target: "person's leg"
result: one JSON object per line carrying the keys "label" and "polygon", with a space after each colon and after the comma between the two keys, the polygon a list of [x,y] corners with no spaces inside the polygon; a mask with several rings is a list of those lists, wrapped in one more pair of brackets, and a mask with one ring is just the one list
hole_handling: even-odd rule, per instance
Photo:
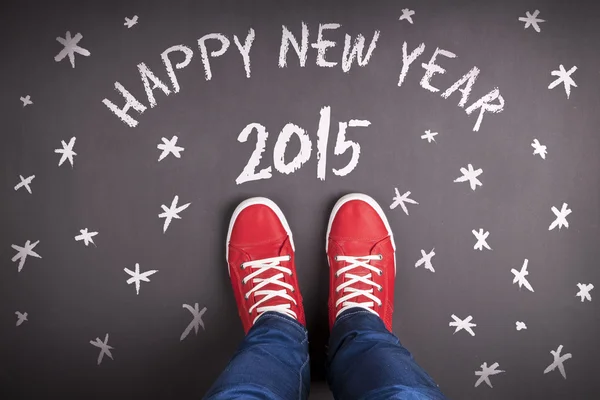
{"label": "person's leg", "polygon": [[328,382],[336,399],[445,399],[439,388],[428,374],[416,363],[411,355],[391,332],[394,303],[394,283],[396,271],[395,258],[395,246],[390,226],[380,206],[371,197],[360,194],[351,194],[340,199],[334,207],[329,222],[326,247],[330,270],[329,317],[331,332],[328,360]]}
{"label": "person's leg", "polygon": [[308,394],[310,378],[308,351],[308,343],[306,329],[295,320],[287,316],[274,312],[267,312],[261,316],[250,330],[234,356],[224,371],[205,396],[208,399],[306,399]]}
{"label": "person's leg", "polygon": [[361,308],[354,308],[344,311],[337,319],[331,333],[328,357],[328,382],[336,399],[445,399],[439,388],[433,380],[416,362],[408,350],[402,346],[398,338],[387,330],[381,318]]}
{"label": "person's leg", "polygon": [[227,256],[228,268],[239,314],[247,336],[228,366],[205,396],[209,399],[307,399],[310,380],[308,353],[308,344],[303,306],[296,275],[293,236],[281,210],[271,201],[265,198],[252,198],[241,203],[235,210],[230,223],[227,241]]}

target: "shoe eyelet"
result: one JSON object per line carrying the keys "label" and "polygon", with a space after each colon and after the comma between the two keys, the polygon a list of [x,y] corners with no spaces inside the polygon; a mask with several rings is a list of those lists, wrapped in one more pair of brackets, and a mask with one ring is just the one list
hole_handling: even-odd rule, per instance
{"label": "shoe eyelet", "polygon": [[240,269],[243,270],[244,270],[244,264],[242,264],[244,263],[240,264]]}
{"label": "shoe eyelet", "polygon": [[383,287],[381,287],[383,286],[379,287],[379,292],[382,292],[383,291]]}
{"label": "shoe eyelet", "polygon": [[244,295],[245,300],[248,300],[250,298],[246,295]]}
{"label": "shoe eyelet", "polygon": [[242,285],[245,285],[246,284],[246,280],[244,279],[242,279]]}
{"label": "shoe eyelet", "polygon": [[338,261],[338,256],[335,256],[334,259],[336,261]]}
{"label": "shoe eyelet", "polygon": [[380,269],[378,272],[379,277],[380,276],[384,275],[383,274],[383,273]]}
{"label": "shoe eyelet", "polygon": [[295,289],[293,288],[290,290],[293,292],[295,292]]}
{"label": "shoe eyelet", "polygon": [[383,260],[383,255],[381,254],[377,255],[379,256],[379,260]]}

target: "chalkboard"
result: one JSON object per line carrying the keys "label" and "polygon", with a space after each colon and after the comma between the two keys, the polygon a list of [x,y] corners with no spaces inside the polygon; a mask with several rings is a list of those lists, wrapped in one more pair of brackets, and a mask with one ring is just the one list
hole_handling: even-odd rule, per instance
{"label": "chalkboard", "polygon": [[224,368],[243,337],[225,263],[226,227],[234,207],[249,196],[266,196],[281,206],[295,236],[298,276],[304,299],[310,342],[313,398],[329,398],[324,381],[327,322],[328,273],[324,247],[327,216],[336,200],[345,193],[362,192],[374,197],[385,209],[398,246],[394,332],[451,399],[599,399],[600,324],[596,284],[600,285],[600,156],[599,6],[592,2],[366,1],[107,1],[98,2],[62,1],[2,5],[2,158],[0,268],[0,398],[125,399],[200,398]]}

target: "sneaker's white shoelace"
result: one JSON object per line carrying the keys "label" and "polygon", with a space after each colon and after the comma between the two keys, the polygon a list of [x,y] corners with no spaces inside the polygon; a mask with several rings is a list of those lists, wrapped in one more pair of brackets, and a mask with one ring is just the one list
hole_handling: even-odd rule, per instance
{"label": "sneaker's white shoelace", "polygon": [[[378,315],[380,315],[373,309],[376,303],[379,307],[383,303],[378,297],[373,294],[375,288],[379,291],[383,290],[382,286],[372,281],[373,273],[381,275],[383,271],[367,263],[373,260],[382,260],[383,255],[370,255],[361,257],[343,256],[336,256],[334,260],[348,263],[348,265],[341,268],[336,272],[336,278],[343,274],[346,281],[336,287],[336,292],[343,290],[344,293],[348,293],[337,300],[335,306],[337,307],[342,303],[342,308],[337,312],[336,317],[346,310],[353,307],[359,307]],[[357,275],[349,272],[358,267],[362,267],[373,271],[365,275]],[[358,296],[364,296],[373,301],[368,302],[360,302],[348,301]],[[372,287],[368,290],[351,287],[358,283],[363,283]]]}
{"label": "sneaker's white shoelace", "polygon": [[[292,258],[289,255],[251,261],[242,263],[241,269],[249,268],[256,269],[242,280],[242,284],[245,284],[251,280],[255,285],[252,289],[245,294],[245,299],[248,300],[253,293],[257,297],[264,296],[248,309],[250,314],[255,308],[258,313],[253,323],[265,312],[269,311],[273,311],[285,314],[297,320],[297,314],[291,310],[291,302],[296,303],[293,297],[286,292],[289,291],[294,292],[294,287],[282,280],[285,274],[292,275],[292,270],[279,264],[283,261],[288,261]],[[275,297],[279,297],[289,301],[281,304],[266,306],[259,306]],[[266,279],[257,277],[272,269],[278,270],[280,272]],[[271,284],[280,286],[284,289],[278,290],[260,290],[264,287]]]}

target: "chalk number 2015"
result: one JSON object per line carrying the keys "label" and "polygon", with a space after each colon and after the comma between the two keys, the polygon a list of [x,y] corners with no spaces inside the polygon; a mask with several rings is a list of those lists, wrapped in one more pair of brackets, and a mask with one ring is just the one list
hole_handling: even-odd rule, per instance
{"label": "chalk number 2015", "polygon": [[[282,129],[275,144],[273,152],[273,165],[277,171],[283,174],[289,174],[294,172],[304,165],[310,158],[312,153],[312,141],[304,129],[292,123],[288,123]],[[269,166],[257,171],[266,146],[268,135],[266,128],[258,123],[249,123],[240,133],[237,139],[239,143],[244,143],[248,140],[251,133],[256,129],[257,137],[256,146],[241,174],[236,178],[236,184],[272,178],[272,167]],[[344,176],[350,173],[358,164],[361,149],[359,144],[346,138],[347,127],[368,127],[371,121],[352,119],[347,122],[339,122],[339,128],[334,149],[334,155],[341,155],[351,149],[351,159],[345,167],[338,169],[332,168],[334,175]],[[320,118],[317,133],[317,178],[325,181],[326,171],[327,147],[330,129],[331,110],[329,106],[324,106],[320,112]],[[291,162],[285,164],[284,157],[287,146],[293,135],[297,135],[300,141],[300,150]]]}

